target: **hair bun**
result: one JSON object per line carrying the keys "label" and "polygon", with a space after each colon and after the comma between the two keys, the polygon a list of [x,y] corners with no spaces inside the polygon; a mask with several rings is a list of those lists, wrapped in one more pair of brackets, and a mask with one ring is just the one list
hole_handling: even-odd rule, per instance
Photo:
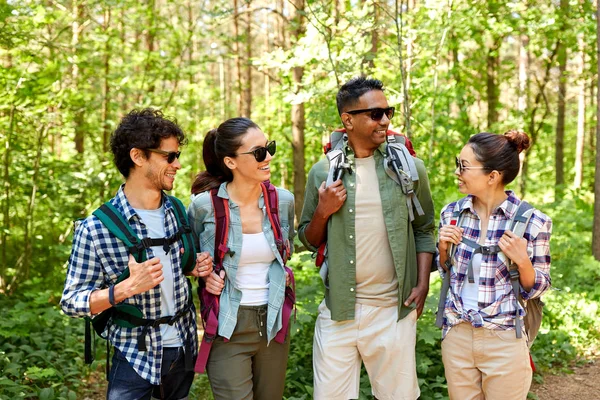
{"label": "hair bun", "polygon": [[505,131],[504,135],[510,143],[512,143],[517,148],[517,152],[520,153],[525,150],[526,150],[530,147],[531,143],[530,139],[526,133],[522,131],[516,130],[510,130],[506,132]]}

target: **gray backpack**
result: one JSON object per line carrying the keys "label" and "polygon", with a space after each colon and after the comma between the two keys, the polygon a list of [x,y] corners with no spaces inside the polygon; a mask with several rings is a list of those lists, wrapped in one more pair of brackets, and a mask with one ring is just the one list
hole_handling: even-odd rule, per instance
{"label": "gray backpack", "polygon": [[[522,338],[522,324],[524,323],[526,333],[528,337],[528,346],[531,347],[538,333],[542,319],[543,303],[541,298],[529,299],[526,304],[520,294],[520,287],[518,266],[505,256],[509,267],[509,271],[512,288],[515,295],[515,322],[516,338]],[[447,293],[450,287],[450,279],[452,264],[452,260],[455,254],[457,246],[452,244],[448,250],[448,258],[446,262],[446,272],[444,275],[436,317],[436,326],[442,328],[444,320],[443,315],[446,301]],[[507,228],[519,237],[523,237],[530,219],[533,213],[534,209],[529,203],[522,201],[513,217],[507,224]],[[478,253],[487,255],[503,253],[498,245],[488,246],[484,246],[463,237],[462,242],[473,249],[472,256]],[[455,203],[452,219],[457,221],[457,226],[461,227],[462,217],[460,211],[466,198],[464,198]],[[474,283],[474,276],[471,257],[467,271],[467,277],[470,283]],[[522,321],[518,314],[518,306],[517,301],[527,311]]]}

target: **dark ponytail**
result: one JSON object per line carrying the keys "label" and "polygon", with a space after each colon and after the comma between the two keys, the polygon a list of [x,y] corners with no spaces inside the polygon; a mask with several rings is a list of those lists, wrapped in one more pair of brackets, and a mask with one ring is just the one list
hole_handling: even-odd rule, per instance
{"label": "dark ponytail", "polygon": [[504,135],[500,135],[484,132],[476,134],[469,139],[468,143],[472,148],[476,158],[485,167],[490,171],[494,170],[502,172],[502,183],[506,185],[513,181],[519,173],[520,166],[519,153],[526,150],[530,147],[530,139],[524,132],[515,130],[509,130]]}
{"label": "dark ponytail", "polygon": [[210,130],[205,137],[203,145],[203,160],[207,171],[200,172],[196,177],[191,190],[192,194],[198,194],[218,187],[224,182],[231,182],[233,179],[233,175],[230,169],[224,164],[224,157],[235,157],[238,149],[242,144],[242,138],[250,128],[260,129],[251,119],[238,117],[240,118],[232,118],[222,123],[218,128]]}

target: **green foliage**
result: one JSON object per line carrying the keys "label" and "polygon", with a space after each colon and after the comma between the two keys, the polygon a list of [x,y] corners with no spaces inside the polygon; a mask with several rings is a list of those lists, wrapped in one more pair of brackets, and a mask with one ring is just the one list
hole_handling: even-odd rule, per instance
{"label": "green foliage", "polygon": [[59,294],[50,290],[43,289],[40,280],[35,280],[27,284],[27,292],[18,298],[10,298],[0,297],[0,307],[3,311],[3,317],[0,321],[0,398],[20,399],[73,400],[77,398],[77,393],[85,387],[85,379],[88,373],[83,361],[83,322],[66,318],[58,311],[57,302]]}

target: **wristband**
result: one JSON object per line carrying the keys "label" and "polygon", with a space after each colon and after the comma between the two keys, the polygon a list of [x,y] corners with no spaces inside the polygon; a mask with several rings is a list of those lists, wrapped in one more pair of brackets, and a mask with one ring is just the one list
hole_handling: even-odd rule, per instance
{"label": "wristband", "polygon": [[116,304],[114,294],[114,285],[113,285],[111,286],[110,286],[108,290],[109,290],[108,294],[109,302],[112,306],[116,306]]}

